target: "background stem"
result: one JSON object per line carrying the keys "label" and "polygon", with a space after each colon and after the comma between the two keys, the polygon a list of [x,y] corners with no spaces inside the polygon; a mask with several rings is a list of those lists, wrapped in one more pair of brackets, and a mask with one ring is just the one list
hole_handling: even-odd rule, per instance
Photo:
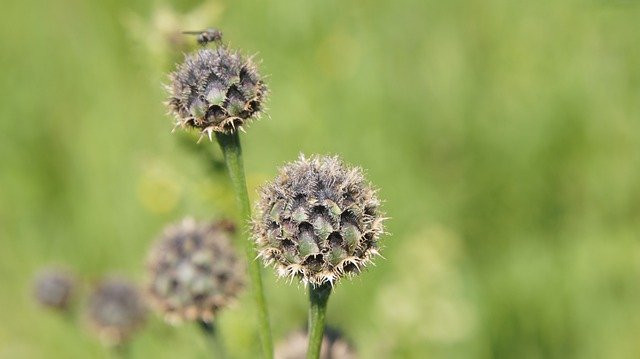
{"label": "background stem", "polygon": [[321,346],[323,338],[325,325],[325,317],[327,304],[331,291],[331,285],[327,283],[319,286],[309,285],[309,298],[310,302],[309,313],[309,325],[308,330],[309,334],[309,338],[307,354],[307,359],[318,359],[320,355]]}
{"label": "background stem", "polygon": [[211,322],[199,321],[199,324],[203,332],[207,337],[208,340],[213,348],[213,350],[215,353],[215,358],[223,359],[227,358],[226,350],[223,341],[215,324],[216,323]]}
{"label": "background stem", "polygon": [[[241,216],[241,227],[243,230],[239,233],[247,233],[246,226],[249,222],[251,217],[251,210],[247,190],[239,135],[237,131],[231,134],[221,133],[216,133],[217,139],[222,149],[227,167],[236,196]],[[260,264],[256,259],[257,253],[252,242],[248,240],[244,240],[244,245],[248,262],[249,275],[250,275],[254,298],[256,303],[258,316],[258,327],[262,346],[263,358],[268,359],[273,358],[273,349],[268,312],[263,287]]]}

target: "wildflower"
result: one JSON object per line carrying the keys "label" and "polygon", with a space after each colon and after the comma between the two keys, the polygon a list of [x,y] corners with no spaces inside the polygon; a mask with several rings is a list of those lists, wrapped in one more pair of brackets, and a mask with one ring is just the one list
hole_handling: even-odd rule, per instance
{"label": "wildflower", "polygon": [[327,283],[331,284],[343,277],[358,274],[378,252],[378,240],[383,231],[383,217],[380,211],[380,202],[374,189],[365,180],[361,169],[357,167],[348,167],[337,157],[312,156],[309,160],[302,155],[298,160],[283,167],[275,180],[262,188],[253,225],[253,230],[260,257],[268,264],[274,264],[281,277],[299,277],[303,282],[318,286]]}
{"label": "wildflower", "polygon": [[70,273],[64,270],[55,268],[45,268],[36,277],[34,285],[34,296],[38,303],[45,307],[63,311],[69,307],[75,288],[75,279]]}
{"label": "wildflower", "polygon": [[[344,337],[341,333],[333,329],[326,328],[321,347],[319,359],[357,359],[358,356],[354,347]],[[275,359],[302,359],[306,358],[308,335],[306,330],[298,330],[288,335],[285,339],[276,346]]]}
{"label": "wildflower", "polygon": [[244,269],[231,246],[229,237],[234,231],[233,225],[226,221],[210,223],[197,223],[192,219],[186,218],[181,223],[167,227],[151,251],[148,263],[148,269],[150,278],[148,290],[152,304],[164,315],[165,319],[171,322],[178,322],[182,320],[210,322],[221,308],[225,307],[236,297],[243,287],[244,281]]}
{"label": "wildflower", "polygon": [[137,287],[126,280],[114,278],[110,278],[100,283],[90,296],[86,315],[90,326],[105,343],[109,345],[119,345],[129,340],[137,330],[139,330],[144,323],[146,319],[147,310],[142,297]]}
{"label": "wildflower", "polygon": [[191,127],[199,129],[201,133],[211,138],[213,132],[232,133],[260,115],[264,104],[267,88],[254,63],[237,52],[220,44],[214,48],[202,48],[191,54],[186,55],[185,59],[170,76],[171,84],[167,88],[170,95],[167,103],[170,111],[176,118],[177,125],[181,127]]}

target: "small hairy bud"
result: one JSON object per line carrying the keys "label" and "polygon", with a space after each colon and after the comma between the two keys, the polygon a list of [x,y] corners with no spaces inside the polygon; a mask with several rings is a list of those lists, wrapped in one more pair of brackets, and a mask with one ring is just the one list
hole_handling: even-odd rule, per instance
{"label": "small hairy bud", "polygon": [[351,276],[360,272],[378,252],[377,241],[383,230],[383,218],[379,209],[380,203],[372,186],[366,182],[360,168],[345,166],[338,157],[325,157],[315,156],[309,159],[301,156],[298,160],[283,167],[275,180],[262,188],[253,223],[254,238],[260,255],[267,265],[273,263],[277,269],[279,275],[285,277],[300,277],[304,284],[309,283],[315,286],[325,283],[333,283],[345,275]]}
{"label": "small hairy bud", "polygon": [[[358,356],[354,347],[342,336],[340,332],[330,328],[326,328],[321,346],[320,359],[357,359]],[[280,342],[276,347],[275,354],[275,359],[302,359],[306,358],[308,342],[308,335],[306,330],[300,330],[292,333],[287,336],[284,341]]]}
{"label": "small hairy bud", "polygon": [[144,301],[137,287],[126,280],[114,278],[110,278],[103,281],[95,288],[88,301],[86,317],[90,326],[104,343],[110,345],[117,345],[129,340],[138,329],[145,323],[147,311]]}
{"label": "small hairy bud", "polygon": [[228,221],[222,221],[211,223],[198,223],[188,218],[178,224],[167,227],[150,252],[148,263],[149,281],[148,290],[152,304],[169,322],[179,322],[183,320],[210,322],[219,310],[235,299],[243,287],[244,279],[244,266],[237,257],[230,243],[230,235],[234,230],[233,224]]}
{"label": "small hairy bud", "polygon": [[55,268],[44,268],[36,277],[34,285],[34,295],[37,302],[43,306],[49,308],[63,311],[68,309],[76,286],[74,277],[68,272],[64,270]]}
{"label": "small hairy bud", "polygon": [[170,76],[171,84],[168,88],[170,95],[168,102],[169,111],[176,117],[178,126],[196,128],[211,138],[212,132],[230,133],[241,127],[254,118],[258,117],[263,107],[267,89],[256,67],[250,59],[245,58],[236,51],[229,50],[226,46],[221,45],[213,49],[205,48],[199,50],[194,53],[186,55],[185,60]]}

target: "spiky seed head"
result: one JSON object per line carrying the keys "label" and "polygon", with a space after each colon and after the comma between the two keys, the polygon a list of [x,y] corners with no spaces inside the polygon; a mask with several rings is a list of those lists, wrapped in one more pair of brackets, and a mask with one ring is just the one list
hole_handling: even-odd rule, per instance
{"label": "spiky seed head", "polygon": [[86,316],[88,323],[93,330],[104,343],[108,345],[118,345],[129,340],[142,326],[145,322],[147,313],[147,308],[138,287],[126,280],[119,278],[109,278],[102,281],[93,291],[88,300]]}
{"label": "spiky seed head", "polygon": [[261,189],[253,224],[254,238],[260,255],[267,265],[273,263],[279,275],[285,277],[299,277],[303,282],[316,286],[325,283],[332,284],[345,275],[350,276],[360,272],[378,252],[378,240],[383,231],[383,217],[380,211],[380,202],[374,189],[365,179],[361,168],[347,166],[337,157],[314,156],[308,159],[301,155],[299,159],[282,167],[276,179]]}
{"label": "spiky seed head", "polygon": [[218,311],[235,299],[243,287],[245,274],[243,264],[238,258],[230,242],[230,237],[235,227],[228,221],[209,222],[198,223],[188,218],[177,224],[167,227],[150,252],[148,263],[149,280],[148,291],[152,304],[169,322],[174,323],[185,320],[192,321],[199,320],[207,322],[212,320]]}
{"label": "spiky seed head", "polygon": [[168,106],[171,113],[176,117],[177,125],[181,127],[190,127],[199,129],[201,133],[211,136],[212,132],[232,133],[260,115],[263,108],[267,90],[262,78],[253,62],[236,51],[231,50],[223,45],[212,49],[203,48],[193,53],[186,55],[183,63],[178,65],[176,70],[170,76],[171,83],[167,88],[169,92]]}
{"label": "spiky seed head", "polygon": [[43,306],[52,309],[63,311],[67,310],[72,299],[76,285],[74,277],[66,270],[58,268],[45,268],[36,276],[34,284],[34,295],[37,302]]}
{"label": "spiky seed head", "polygon": [[[357,359],[358,357],[356,350],[351,344],[340,332],[328,327],[326,327],[321,347],[320,359]],[[308,343],[308,335],[306,330],[298,330],[290,334],[281,342],[276,346],[275,355],[275,359],[302,359],[306,358],[306,354]]]}

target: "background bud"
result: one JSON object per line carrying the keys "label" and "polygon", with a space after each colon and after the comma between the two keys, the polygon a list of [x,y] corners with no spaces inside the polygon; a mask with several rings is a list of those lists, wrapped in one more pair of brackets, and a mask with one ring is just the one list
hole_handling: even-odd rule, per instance
{"label": "background bud", "polygon": [[129,340],[136,331],[144,324],[146,317],[146,307],[142,297],[137,287],[131,283],[123,279],[111,278],[100,283],[90,296],[87,306],[87,318],[88,322],[91,327],[105,344],[112,345],[117,345]]}
{"label": "background bud", "polygon": [[[321,347],[320,359],[357,359],[358,357],[356,352],[352,345],[342,336],[340,332],[330,328],[326,328]],[[281,342],[276,346],[275,355],[275,359],[302,359],[306,358],[308,339],[308,334],[306,330],[299,330],[290,334]]]}
{"label": "background bud", "polygon": [[45,307],[58,310],[66,310],[69,306],[76,286],[74,277],[68,271],[56,268],[45,268],[36,276],[34,284],[34,295],[37,302]]}
{"label": "background bud", "polygon": [[150,279],[148,289],[152,303],[164,316],[168,321],[193,320],[211,321],[218,310],[225,306],[238,295],[243,286],[244,278],[244,267],[238,259],[230,243],[229,236],[234,230],[233,224],[227,220],[211,223],[197,223],[192,219],[185,219],[181,223],[168,227],[152,249],[149,256],[148,267]]}

